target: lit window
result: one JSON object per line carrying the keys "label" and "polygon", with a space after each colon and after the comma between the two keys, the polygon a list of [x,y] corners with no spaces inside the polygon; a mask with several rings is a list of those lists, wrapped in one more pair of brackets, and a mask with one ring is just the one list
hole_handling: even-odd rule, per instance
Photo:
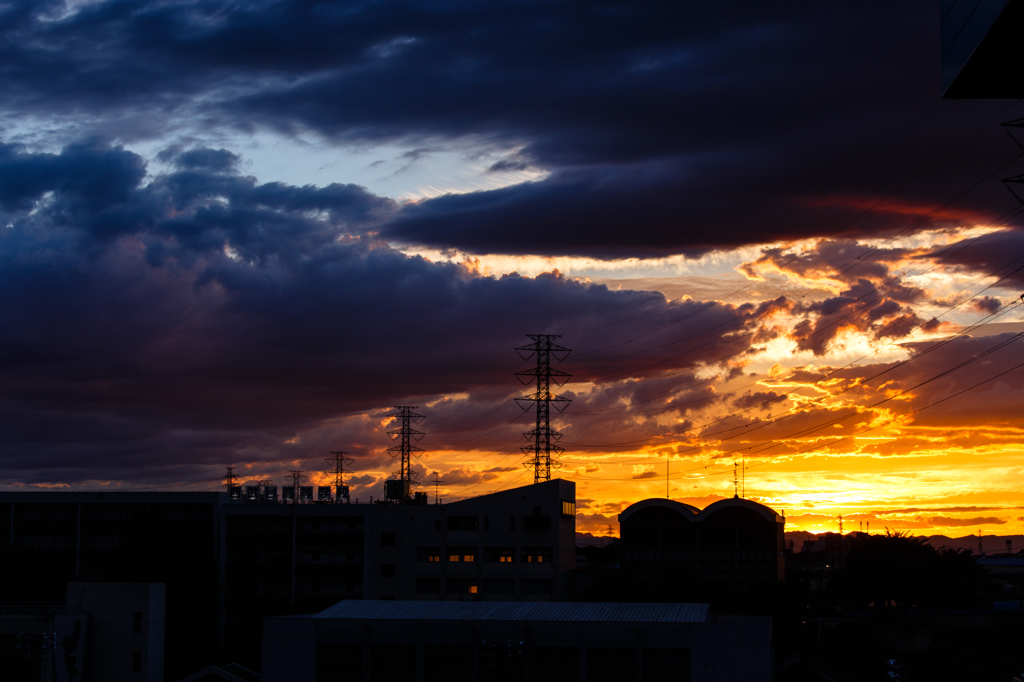
{"label": "lit window", "polygon": [[477,594],[478,592],[478,588],[476,584],[470,584],[469,589],[469,593],[473,594]]}
{"label": "lit window", "polygon": [[561,512],[562,516],[569,517],[575,516],[575,501],[561,500]]}

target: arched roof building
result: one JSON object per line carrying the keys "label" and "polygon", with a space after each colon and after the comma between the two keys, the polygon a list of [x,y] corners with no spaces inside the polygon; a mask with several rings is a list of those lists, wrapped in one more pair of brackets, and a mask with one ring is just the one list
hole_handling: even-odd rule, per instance
{"label": "arched roof building", "polygon": [[735,498],[718,500],[701,511],[695,507],[668,499],[652,498],[635,503],[621,512],[619,518],[623,554],[622,569],[635,585],[648,585],[653,591],[667,585],[679,586],[680,582],[743,586],[784,580],[784,518],[768,507],[750,500]]}

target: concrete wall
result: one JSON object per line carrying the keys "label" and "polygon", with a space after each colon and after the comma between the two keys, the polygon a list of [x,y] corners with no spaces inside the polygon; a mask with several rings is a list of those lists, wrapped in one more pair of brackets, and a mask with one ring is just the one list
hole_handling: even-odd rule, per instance
{"label": "concrete wall", "polygon": [[[114,682],[144,679],[148,682],[162,682],[164,665],[165,587],[164,583],[67,583],[67,606],[79,607],[91,615],[91,632],[88,647],[89,667],[92,679]],[[133,657],[136,651],[141,658],[141,671],[133,672]],[[141,614],[141,632],[136,632],[135,614]]]}

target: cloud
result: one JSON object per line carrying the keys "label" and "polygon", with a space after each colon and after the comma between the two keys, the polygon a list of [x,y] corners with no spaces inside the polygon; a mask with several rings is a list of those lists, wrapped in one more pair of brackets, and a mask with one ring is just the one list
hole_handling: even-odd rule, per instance
{"label": "cloud", "polygon": [[997,517],[988,517],[958,518],[945,516],[929,517],[928,522],[934,526],[956,527],[986,525],[1004,525],[1006,521]]}
{"label": "cloud", "polygon": [[[485,150],[496,158],[490,170],[538,170],[546,178],[512,187],[430,199],[404,208],[381,229],[386,239],[471,252],[649,257],[831,234],[885,234],[930,220],[944,224],[981,222],[1000,213],[1005,193],[991,182],[950,205],[947,201],[1004,161],[1007,141],[994,127],[946,155],[951,140],[961,139],[1006,105],[968,101],[933,114],[935,27],[930,3],[789,3],[783,8],[752,2],[733,8],[652,2],[585,3],[574,0],[529,6],[367,4],[340,9],[302,3],[142,2],[130,6],[110,0],[54,9],[55,5],[9,5],[0,10],[2,117],[56,130],[73,118],[76,132],[131,141],[263,132],[283,137],[306,131],[340,147],[392,144],[411,150],[404,160],[413,164],[421,150]],[[231,159],[205,152],[181,158],[190,169],[224,169]]]}

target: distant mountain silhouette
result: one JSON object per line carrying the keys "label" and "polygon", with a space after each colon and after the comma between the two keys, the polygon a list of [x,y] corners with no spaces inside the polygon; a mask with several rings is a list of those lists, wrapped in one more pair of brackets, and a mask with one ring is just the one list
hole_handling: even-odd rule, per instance
{"label": "distant mountain silhouette", "polygon": [[587,532],[586,533],[576,532],[575,537],[575,544],[579,547],[591,546],[602,547],[607,546],[613,540],[619,539],[606,536],[596,536],[591,533]]}
{"label": "distant mountain silhouette", "polygon": [[[1004,553],[1006,549],[1006,541],[1011,540],[1012,551],[1016,553],[1024,548],[1024,535],[982,535],[982,550],[989,555]],[[977,553],[978,547],[978,537],[976,534],[953,538],[943,535],[934,535],[925,537],[928,543],[937,548],[948,547],[959,549],[969,549]],[[805,540],[813,540],[817,535],[807,531],[790,531],[785,533],[786,547],[792,539],[794,551],[799,552]],[[580,544],[578,538],[576,544]],[[577,533],[577,537],[581,534]]]}

